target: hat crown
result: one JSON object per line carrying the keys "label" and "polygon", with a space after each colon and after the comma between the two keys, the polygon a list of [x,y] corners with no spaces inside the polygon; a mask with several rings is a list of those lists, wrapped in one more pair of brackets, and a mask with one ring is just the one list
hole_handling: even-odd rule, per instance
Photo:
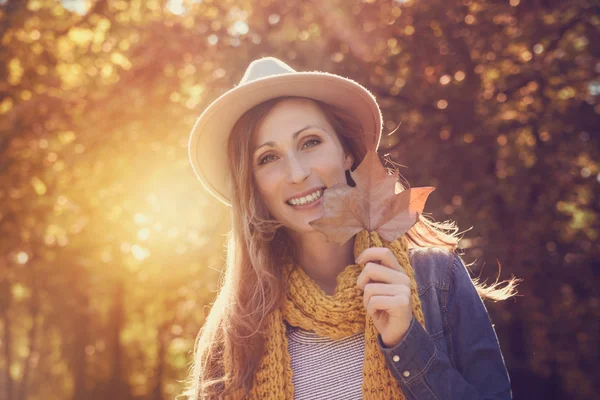
{"label": "hat crown", "polygon": [[265,57],[254,61],[248,66],[243,77],[239,83],[242,84],[254,81],[263,78],[271,76],[298,72],[282,61],[273,57]]}

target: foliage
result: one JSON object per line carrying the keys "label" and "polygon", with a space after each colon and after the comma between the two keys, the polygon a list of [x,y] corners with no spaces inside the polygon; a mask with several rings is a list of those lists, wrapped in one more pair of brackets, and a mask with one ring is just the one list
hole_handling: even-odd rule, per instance
{"label": "foliage", "polygon": [[344,183],[334,185],[324,190],[323,197],[324,216],[308,224],[326,235],[327,240],[343,244],[362,230],[375,231],[385,240],[391,242],[403,235],[417,222],[429,195],[435,188],[431,187],[421,188],[409,188],[396,194],[398,171],[388,174],[375,150],[370,149],[355,170],[349,172],[356,185],[352,187]]}
{"label": "foliage", "polygon": [[[598,260],[600,66],[599,7],[593,0],[394,0],[309,1],[233,0],[0,0],[0,399],[169,399],[180,392],[196,334],[215,295],[224,258],[222,250],[229,219],[228,210],[204,192],[187,161],[187,138],[195,119],[208,104],[239,81],[250,61],[269,54],[284,60],[298,70],[324,70],[351,77],[371,89],[383,108],[386,130],[381,151],[409,168],[401,170],[411,186],[436,186],[427,209],[436,219],[452,218],[462,227],[474,227],[460,243],[479,275],[486,263],[498,260],[508,273],[524,278],[515,301],[488,304],[510,372],[516,398],[555,398],[590,399],[600,391],[597,368],[600,299],[594,262]],[[401,129],[387,135],[400,122]]]}

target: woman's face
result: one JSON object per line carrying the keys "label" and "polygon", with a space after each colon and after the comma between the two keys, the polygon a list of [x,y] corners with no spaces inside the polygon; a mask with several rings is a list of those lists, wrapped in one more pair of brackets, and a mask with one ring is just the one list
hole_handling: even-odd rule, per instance
{"label": "woman's face", "polygon": [[298,233],[315,231],[308,223],[321,217],[323,213],[322,198],[323,189],[339,183],[346,183],[345,171],[351,168],[353,160],[350,155],[346,155],[339,139],[323,113],[316,103],[309,99],[285,99],[275,105],[265,117],[252,135],[250,148],[253,173],[261,196],[271,214],[288,229]]}

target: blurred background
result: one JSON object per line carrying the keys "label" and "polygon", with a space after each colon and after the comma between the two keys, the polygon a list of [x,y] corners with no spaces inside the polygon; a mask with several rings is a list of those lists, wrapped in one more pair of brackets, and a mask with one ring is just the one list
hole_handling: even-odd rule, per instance
{"label": "blurred background", "polygon": [[500,303],[485,302],[496,328],[517,399],[593,399],[600,391],[599,199],[600,15],[596,0],[242,0],[0,0],[0,400],[47,399],[171,399],[180,393],[189,368],[194,340],[215,295],[225,258],[224,239],[229,227],[229,210],[204,192],[187,159],[187,141],[194,121],[209,103],[238,83],[250,61],[263,56],[277,56],[297,70],[323,70],[353,78],[374,92],[383,110],[385,125],[380,153],[400,164],[400,172],[411,186],[436,186],[425,211],[438,221],[454,220],[465,233],[460,245],[475,277],[491,283],[515,276],[522,279],[518,297]]}

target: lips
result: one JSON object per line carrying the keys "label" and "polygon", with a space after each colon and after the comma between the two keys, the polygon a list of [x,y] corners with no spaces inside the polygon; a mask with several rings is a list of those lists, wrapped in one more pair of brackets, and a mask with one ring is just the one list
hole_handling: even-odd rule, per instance
{"label": "lips", "polygon": [[322,204],[323,200],[323,194],[316,199],[311,200],[306,202],[302,204],[297,203],[297,204],[286,203],[287,205],[296,210],[314,209],[314,208],[318,207]]}
{"label": "lips", "polygon": [[297,199],[308,195],[320,190],[322,191],[326,187],[318,187],[311,189],[301,193],[295,195],[285,200],[286,203],[290,205],[289,201],[293,199]]}

